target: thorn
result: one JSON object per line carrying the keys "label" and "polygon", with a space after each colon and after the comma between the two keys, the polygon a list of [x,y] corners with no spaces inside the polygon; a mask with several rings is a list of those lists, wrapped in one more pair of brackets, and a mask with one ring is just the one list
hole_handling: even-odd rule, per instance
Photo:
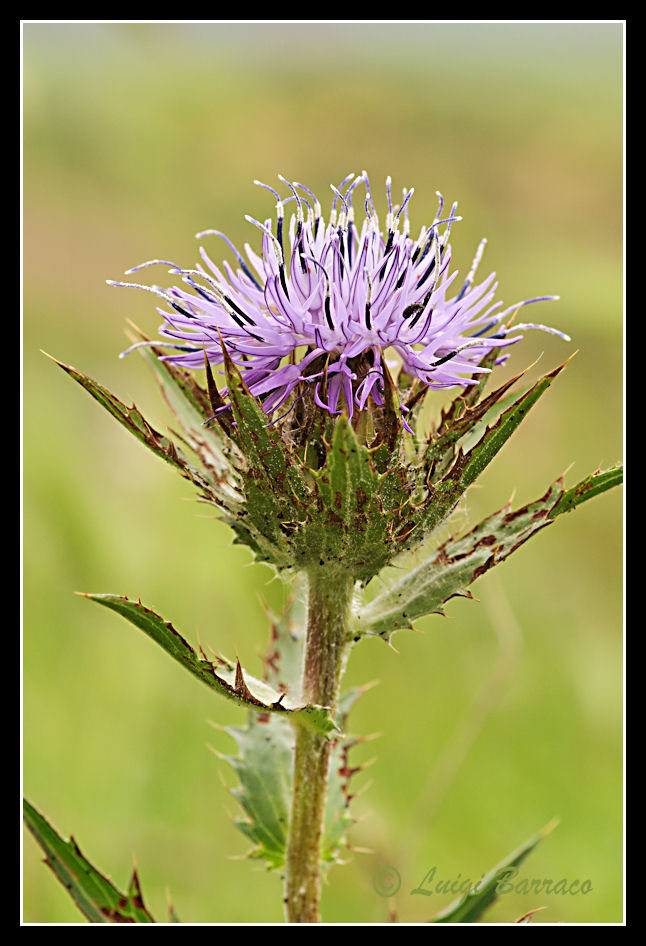
{"label": "thorn", "polygon": [[130,325],[133,330],[135,331],[146,340],[151,340],[145,334],[130,318],[126,318],[126,323]]}
{"label": "thorn", "polygon": [[374,756],[365,762],[355,767],[349,771],[349,779],[355,774],[366,769],[371,766],[376,762],[378,757]]}
{"label": "thorn", "polygon": [[353,800],[359,797],[372,787],[374,780],[371,780],[362,786],[353,794],[347,797],[347,802],[348,804]]}
{"label": "thorn", "polygon": [[234,686],[235,690],[237,691],[246,689],[243,674],[242,668],[240,663],[238,654],[236,649],[236,670]]}
{"label": "thorn", "polygon": [[[221,752],[214,747],[209,743],[205,743],[206,747],[220,760],[231,764],[231,759],[236,757],[230,757]],[[228,790],[231,790],[223,780],[222,783]],[[220,775],[221,779],[223,777]]]}
{"label": "thorn", "polygon": [[223,362],[226,372],[229,373],[233,371],[237,371],[240,378],[242,381],[242,377],[239,372],[233,361],[221,335],[219,328],[218,327],[217,331],[223,356]]}
{"label": "thorn", "polygon": [[540,911],[547,909],[547,906],[540,906],[529,911],[514,922],[517,924],[524,923],[529,923],[535,914]]}
{"label": "thorn", "polygon": [[544,837],[550,833],[560,824],[561,820],[559,817],[555,816],[548,824],[543,827],[539,833],[541,837]]}
{"label": "thorn", "polygon": [[363,822],[369,817],[370,817],[370,812],[367,812],[363,814],[352,818],[352,823],[355,824],[359,824]]}
{"label": "thorn", "polygon": [[207,382],[207,389],[212,410],[216,412],[224,403],[217,389],[207,353],[205,343],[203,343],[203,347],[205,367],[205,371]]}
{"label": "thorn", "polygon": [[[510,328],[518,312],[522,308],[522,304],[521,302],[512,313],[510,317],[505,326],[507,329]],[[542,357],[542,353],[539,357]]]}
{"label": "thorn", "polygon": [[551,378],[555,378],[579,352],[578,348],[577,350],[570,355],[562,364],[558,366],[546,375],[545,377]]}
{"label": "thorn", "polygon": [[142,899],[142,892],[137,870],[135,854],[133,853],[132,857],[133,859],[133,872],[129,883],[128,892],[132,888],[134,888],[135,894],[138,898]]}
{"label": "thorn", "polygon": [[64,368],[68,367],[63,364],[63,363],[59,361],[53,356],[52,356],[42,349],[40,349],[40,352],[46,356],[48,358],[60,366],[60,367]]}
{"label": "thorn", "polygon": [[565,477],[573,467],[576,464],[574,460],[563,472],[557,479],[555,482],[562,485]]}
{"label": "thorn", "polygon": [[[226,782],[222,773],[219,769],[218,771],[218,776],[221,784],[228,793],[231,793],[235,786],[229,786]],[[224,809],[226,813],[229,818],[233,818],[230,812],[225,808]]]}
{"label": "thorn", "polygon": [[206,721],[210,726],[219,731],[228,733],[228,728],[212,720],[208,719]]}
{"label": "thorn", "polygon": [[445,599],[445,603],[450,600],[456,597],[463,598],[471,600],[473,596],[469,589],[465,590],[462,590],[452,593],[449,597]]}
{"label": "thorn", "polygon": [[359,695],[364,695],[362,694],[372,689],[381,683],[380,679],[375,679],[358,687]]}
{"label": "thorn", "polygon": [[198,631],[197,629],[196,634],[198,648],[204,660],[208,662],[208,659],[206,654],[202,646],[199,633],[199,629]]}
{"label": "thorn", "polygon": [[[535,367],[542,358],[544,353],[542,351],[537,357],[534,362],[529,365],[524,369],[514,378],[512,383],[514,383],[521,378],[534,367]],[[518,310],[512,314],[512,322],[515,315]]]}
{"label": "thorn", "polygon": [[[342,859],[337,852],[334,857],[333,864],[340,866],[344,866],[352,862],[350,859]],[[323,877],[323,881],[327,887],[330,883],[329,878],[326,871]],[[345,844],[346,849],[350,849],[348,843]],[[328,868],[333,865],[329,864],[323,866]]]}

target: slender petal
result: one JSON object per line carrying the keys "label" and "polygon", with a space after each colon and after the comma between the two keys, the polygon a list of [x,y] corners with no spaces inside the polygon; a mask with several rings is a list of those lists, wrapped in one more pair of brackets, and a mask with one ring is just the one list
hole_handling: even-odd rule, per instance
{"label": "slender petal", "polygon": [[[277,411],[300,385],[299,397],[310,386],[315,404],[334,415],[344,403],[350,416],[383,401],[382,352],[394,351],[408,374],[437,389],[472,384],[485,354],[520,340],[519,330],[538,329],[570,340],[564,333],[539,323],[505,324],[504,319],[521,306],[558,297],[542,296],[505,307],[494,298],[497,287],[494,272],[477,284],[475,278],[487,240],[481,240],[466,279],[455,283],[458,271],[449,272],[452,251],[448,240],[457,205],[442,216],[444,201],[440,194],[436,218],[414,241],[410,236],[409,210],[413,189],[404,189],[401,205],[393,207],[391,179],[386,182],[387,207],[385,232],[381,231],[366,172],[356,177],[349,174],[333,192],[329,223],[325,223],[318,198],[307,186],[278,177],[290,193],[283,198],[274,188],[256,181],[275,197],[276,222],[245,217],[261,234],[260,256],[245,243],[246,259],[220,231],[206,229],[197,236],[219,235],[233,252],[237,269],[225,260],[220,269],[201,247],[201,263],[194,269],[183,269],[166,260],[152,260],[127,272],[154,265],[170,266],[169,273],[181,277],[183,286],[162,287],[113,282],[109,284],[152,291],[172,309],[158,308],[165,322],[159,329],[170,351],[161,358],[190,369],[204,368],[203,351],[214,365],[222,364],[219,334],[235,363],[245,368],[245,379],[252,393],[261,397],[267,414]],[[359,184],[365,188],[364,221],[355,225],[352,193]],[[317,359],[327,357],[328,393],[321,394],[321,371]],[[285,204],[296,208],[286,226]]]}

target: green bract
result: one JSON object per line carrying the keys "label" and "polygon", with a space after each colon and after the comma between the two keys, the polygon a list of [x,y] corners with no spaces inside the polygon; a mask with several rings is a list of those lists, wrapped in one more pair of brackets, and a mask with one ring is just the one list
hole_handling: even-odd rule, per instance
{"label": "green bract", "polygon": [[[419,547],[435,529],[447,520],[470,485],[495,456],[565,365],[551,371],[508,405],[510,388],[518,378],[511,379],[485,398],[483,381],[456,398],[425,442],[419,443],[403,429],[394,395],[394,385],[388,373],[383,406],[355,415],[355,426],[344,416],[334,418],[317,408],[311,397],[285,422],[270,424],[258,400],[251,393],[224,348],[224,364],[232,412],[213,414],[223,406],[207,364],[207,389],[200,387],[192,375],[170,363],[158,360],[162,352],[153,346],[141,349],[154,368],[164,396],[181,426],[178,445],[153,429],[134,406],[129,408],[95,382],[70,367],[61,365],[134,435],[191,481],[204,501],[216,506],[235,533],[236,541],[250,546],[257,559],[281,569],[306,570],[317,566],[350,571],[355,580],[365,583],[402,553]],[[414,388],[409,396],[409,423],[418,415],[425,391]],[[185,457],[181,447],[189,447],[201,463],[199,469]],[[470,449],[463,448],[466,437],[482,429],[481,435]],[[495,362],[494,352],[482,362],[485,367]]]}

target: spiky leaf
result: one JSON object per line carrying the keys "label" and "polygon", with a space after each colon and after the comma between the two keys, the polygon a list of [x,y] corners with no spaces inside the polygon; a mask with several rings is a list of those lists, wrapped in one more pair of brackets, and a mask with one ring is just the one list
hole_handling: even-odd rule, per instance
{"label": "spiky leaf", "polygon": [[468,586],[489,569],[503,561],[530,538],[561,515],[588,499],[620,483],[622,479],[622,468],[616,467],[610,470],[592,474],[576,486],[565,492],[560,479],[539,500],[512,511],[510,503],[480,523],[466,535],[448,540],[426,561],[360,611],[357,620],[357,632],[388,638],[394,630],[411,626],[416,619],[438,611],[454,595],[468,595]]}
{"label": "spiky leaf", "polygon": [[527,414],[549,387],[554,379],[565,368],[566,362],[541,378],[512,404],[484,434],[475,446],[465,453],[460,449],[454,463],[446,475],[435,485],[430,484],[430,491],[427,501],[420,506],[411,517],[411,531],[415,531],[416,544],[446,520],[468,488],[494,458],[513,434]]}
{"label": "spiky leaf", "polygon": [[[292,780],[294,737],[293,728],[283,716],[250,713],[246,727],[229,727],[224,730],[237,742],[238,752],[237,756],[223,756],[238,775],[238,785],[230,791],[241,805],[246,817],[235,822],[238,829],[255,844],[248,854],[251,858],[263,860],[270,869],[281,869],[285,863]],[[283,612],[278,616],[267,611],[270,622],[270,636],[264,659],[264,682],[279,692],[289,692],[295,700],[300,697],[302,666],[305,639],[303,602],[298,581]]]}
{"label": "spiky leaf", "polygon": [[[518,867],[534,849],[537,845],[554,827],[554,822],[552,822],[518,848],[497,865],[480,881],[475,885],[475,889],[461,897],[431,920],[435,923],[476,923],[487,910],[491,907],[500,894],[500,887],[515,875]],[[412,893],[424,893],[423,885]]]}
{"label": "spiky leaf", "polygon": [[[293,781],[294,732],[285,716],[250,713],[247,727],[230,727],[225,729],[237,743],[238,755],[223,757],[236,772],[240,783],[231,791],[242,807],[246,817],[236,821],[236,827],[255,844],[247,856],[263,860],[270,869],[281,869],[285,863],[288,825]],[[264,661],[266,682],[281,690],[287,685],[289,693],[300,686],[305,633],[303,603],[297,588],[283,613],[278,617],[271,615],[270,639]],[[330,751],[330,771],[321,850],[322,862],[328,864],[338,859],[341,848],[347,845],[347,831],[353,821],[349,809],[350,801],[349,782],[355,771],[348,767],[349,749],[360,740],[339,731],[333,736]],[[340,699],[336,717],[338,729],[344,731],[349,711],[362,691],[355,688]]]}
{"label": "spiky leaf", "polygon": [[73,368],[53,359],[67,373],[75,380],[120,423],[142,443],[146,445],[150,450],[170,465],[198,488],[204,499],[219,505],[221,499],[206,476],[198,469],[190,464],[171,439],[157,431],[144,417],[134,404],[129,408],[113,394],[97,382]]}
{"label": "spiky leaf", "polygon": [[[263,860],[270,869],[281,869],[285,864],[288,826],[293,782],[294,730],[284,716],[250,714],[247,727],[228,727],[224,730],[235,739],[238,747],[237,756],[222,756],[236,772],[240,783],[230,791],[243,808],[246,817],[235,822],[239,830],[255,844],[249,852],[248,857]],[[354,820],[350,813],[350,779],[361,767],[350,769],[348,762],[348,752],[359,740],[343,733],[333,738],[330,754],[330,769],[320,859],[325,865],[338,861],[341,850],[348,846],[347,833]],[[355,689],[341,698],[337,721],[339,727],[346,725],[348,712],[360,693],[360,689]]]}
{"label": "spiky leaf", "polygon": [[299,705],[261,681],[250,676],[243,671],[239,661],[233,662],[217,656],[214,662],[208,659],[203,651],[201,658],[171,624],[146,607],[123,596],[104,594],[84,594],[83,596],[115,611],[144,632],[163,648],[166,652],[205,684],[239,705],[251,708],[258,712],[285,714],[292,721],[327,736],[336,729],[329,710],[319,706]]}
{"label": "spiky leaf", "polygon": [[172,408],[178,417],[183,416],[185,420],[192,423],[197,418],[200,425],[210,418],[212,414],[208,392],[201,387],[191,373],[164,359],[164,350],[152,343],[150,338],[130,320],[129,323],[135,334],[130,338],[141,345],[139,351],[148,362],[162,385],[165,394],[172,403]]}
{"label": "spiky leaf", "polygon": [[576,485],[562,494],[551,514],[554,517],[572,510],[582,503],[607,490],[621,484],[623,480],[623,467],[618,463],[615,467],[603,472],[598,470]]}
{"label": "spiky leaf", "polygon": [[489,396],[471,404],[467,400],[467,395],[456,398],[447,410],[443,411],[438,429],[431,433],[428,445],[422,456],[422,460],[426,468],[429,482],[434,483],[444,475],[455,455],[455,447],[462,438],[467,435],[479,437],[484,432],[482,425],[493,418],[494,411],[499,410],[516,396],[505,396],[509,390],[526,372],[522,373],[508,380]]}
{"label": "spiky leaf", "polygon": [[271,562],[279,567],[289,567],[294,564],[294,554],[290,537],[306,515],[309,490],[302,473],[300,461],[289,443],[284,443],[278,433],[270,428],[267,416],[257,400],[250,392],[240,372],[223,346],[223,358],[227,384],[227,391],[235,421],[233,436],[246,461],[241,481],[245,496],[244,513],[233,525],[239,541],[251,545],[259,560]]}
{"label": "spiky leaf", "polygon": [[488,372],[477,372],[471,377],[477,383],[466,386],[462,394],[452,400],[448,406],[442,411],[441,419],[436,432],[440,437],[446,428],[452,425],[455,420],[462,414],[464,410],[477,404],[480,400],[500,352],[499,348],[488,351],[479,363],[478,368],[487,368]]}
{"label": "spiky leaf", "polygon": [[461,484],[466,488],[474,481],[497,454],[540,398],[568,363],[567,361],[538,380],[528,391],[523,394],[502,414],[497,422],[487,430],[481,439],[464,457],[462,462],[457,464],[456,476],[458,472]]}
{"label": "spiky leaf", "polygon": [[264,860],[269,868],[278,869],[284,867],[291,796],[294,732],[285,718],[275,716],[250,714],[247,727],[229,727],[224,730],[235,739],[239,750],[237,756],[223,756],[238,775],[239,785],[230,790],[244,810],[246,818],[237,820],[236,827],[255,844],[247,856]]}
{"label": "spiky leaf", "polygon": [[23,815],[26,825],[46,855],[45,862],[68,892],[83,915],[92,923],[155,923],[143,901],[139,879],[134,869],[127,892],[123,893],[85,858],[73,837],[66,842],[48,822],[28,801],[23,800]]}
{"label": "spiky leaf", "polygon": [[209,421],[214,413],[209,400],[209,394],[197,382],[191,373],[170,362],[163,360],[163,350],[151,344],[147,336],[139,329],[133,326],[138,338],[146,344],[139,350],[151,368],[158,383],[164,399],[182,427],[184,439],[200,460],[215,487],[227,487],[232,493],[232,498],[239,501],[241,497],[239,493],[236,472],[241,462],[241,456],[234,443],[218,424]]}
{"label": "spiky leaf", "polygon": [[299,509],[299,500],[304,500],[308,492],[300,467],[286,445],[282,443],[279,434],[270,427],[267,416],[257,400],[250,392],[240,372],[233,362],[227,349],[223,346],[223,355],[228,395],[236,422],[235,434],[238,445],[247,458],[251,468],[261,474],[268,486],[273,487],[271,492],[280,497],[283,506],[291,491],[294,497],[288,508],[293,516]]}

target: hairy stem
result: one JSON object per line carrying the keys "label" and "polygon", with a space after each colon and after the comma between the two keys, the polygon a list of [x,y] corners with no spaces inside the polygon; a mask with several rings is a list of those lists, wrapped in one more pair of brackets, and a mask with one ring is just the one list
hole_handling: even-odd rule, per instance
{"label": "hairy stem", "polygon": [[[321,861],[320,855],[329,767],[330,742],[325,738],[298,725],[296,732],[294,767],[294,784],[286,860],[286,915],[289,922],[320,922]],[[348,645],[348,621],[354,583],[349,573],[322,567],[309,573],[308,622],[302,695],[305,702],[336,708],[340,680]]]}

